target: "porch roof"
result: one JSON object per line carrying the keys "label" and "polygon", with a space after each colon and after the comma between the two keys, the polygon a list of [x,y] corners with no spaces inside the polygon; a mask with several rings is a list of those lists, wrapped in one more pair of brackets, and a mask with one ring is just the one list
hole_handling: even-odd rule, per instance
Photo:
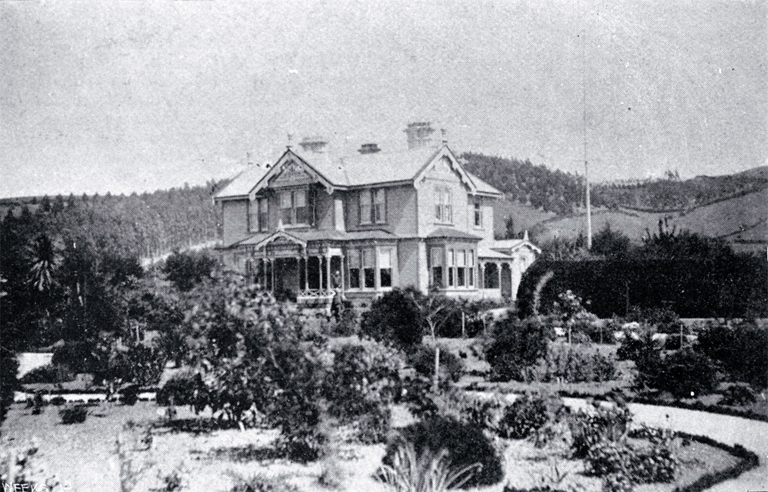
{"label": "porch roof", "polygon": [[444,227],[442,228],[437,228],[425,237],[430,238],[450,238],[461,239],[474,240],[478,241],[482,239],[481,237],[470,234],[453,228]]}
{"label": "porch roof", "polygon": [[230,247],[246,246],[255,246],[260,244],[277,234],[292,237],[303,243],[307,243],[315,241],[328,241],[337,242],[354,241],[377,240],[397,240],[398,236],[381,229],[376,229],[361,231],[352,231],[322,230],[311,229],[307,230],[286,230],[269,233],[258,233],[238,242],[232,244]]}
{"label": "porch roof", "polygon": [[514,258],[510,255],[484,246],[478,246],[477,253],[478,258],[481,259],[502,260],[510,261]]}

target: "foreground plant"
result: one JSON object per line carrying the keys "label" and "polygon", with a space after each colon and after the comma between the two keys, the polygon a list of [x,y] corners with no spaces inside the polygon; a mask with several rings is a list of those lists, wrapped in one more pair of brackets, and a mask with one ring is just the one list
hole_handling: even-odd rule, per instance
{"label": "foreground plant", "polygon": [[426,448],[419,457],[411,443],[405,443],[398,448],[394,456],[392,465],[383,465],[379,468],[378,475],[379,479],[397,492],[439,492],[451,489],[459,488],[468,482],[474,474],[482,469],[482,465],[478,463],[466,466],[458,470],[451,471],[448,458],[448,452],[445,448],[435,454]]}

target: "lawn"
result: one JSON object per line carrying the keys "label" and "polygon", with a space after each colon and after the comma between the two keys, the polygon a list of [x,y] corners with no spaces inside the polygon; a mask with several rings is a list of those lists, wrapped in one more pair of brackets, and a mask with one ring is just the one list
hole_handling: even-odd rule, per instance
{"label": "lawn", "polygon": [[[334,446],[333,459],[307,464],[291,462],[276,456],[272,446],[278,432],[269,429],[223,430],[197,432],[181,431],[169,425],[162,415],[162,409],[151,402],[140,402],[134,406],[106,403],[90,406],[88,419],[82,424],[62,425],[56,407],[47,406],[41,415],[34,415],[22,404],[14,404],[2,429],[2,447],[19,453],[35,445],[38,451],[30,458],[25,471],[38,480],[56,477],[63,490],[96,491],[120,490],[121,472],[125,483],[135,479],[135,490],[167,490],[165,480],[176,474],[183,479],[184,491],[228,491],[237,481],[237,477],[248,478],[258,475],[277,477],[294,485],[297,490],[321,490],[320,476],[335,478],[339,490],[374,492],[388,490],[372,477],[384,453],[384,446],[347,443],[340,440]],[[479,490],[501,492],[507,483],[519,488],[557,484],[562,476],[559,488],[600,491],[600,480],[583,474],[583,462],[568,459],[564,450],[557,447],[538,449],[528,440],[499,440],[498,444],[503,450],[506,478],[499,484]],[[722,469],[735,463],[734,458],[721,450],[697,443],[683,446],[679,440],[678,453],[684,466],[675,484],[655,484],[638,490],[670,490],[684,483],[689,483],[705,472]],[[195,415],[180,407],[176,422],[189,422]],[[395,420],[400,426],[408,422],[407,410],[398,407]],[[119,434],[124,456],[118,457],[116,444]]]}

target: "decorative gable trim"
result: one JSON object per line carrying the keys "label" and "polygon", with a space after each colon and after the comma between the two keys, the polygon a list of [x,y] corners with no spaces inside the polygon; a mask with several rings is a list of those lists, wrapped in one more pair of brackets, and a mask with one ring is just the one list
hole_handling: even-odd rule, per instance
{"label": "decorative gable trim", "polygon": [[301,247],[306,249],[307,243],[299,238],[288,233],[284,231],[278,231],[259,242],[254,245],[254,250],[258,250],[264,248],[269,244],[275,241],[280,239],[284,239],[297,245],[301,246]]}
{"label": "decorative gable trim", "polygon": [[450,166],[452,171],[456,172],[459,176],[461,181],[469,190],[470,194],[476,194],[477,190],[476,186],[447,145],[443,145],[425,164],[417,173],[414,177],[414,186],[418,188],[425,178],[428,172],[439,162],[443,159],[447,161]]}
{"label": "decorative gable trim", "polygon": [[334,190],[334,185],[324,176],[303,159],[288,148],[275,164],[256,184],[250,191],[248,196],[251,201],[255,200],[257,193],[269,186],[270,182],[285,172],[287,166],[298,166],[314,180],[322,184],[328,194],[332,194]]}

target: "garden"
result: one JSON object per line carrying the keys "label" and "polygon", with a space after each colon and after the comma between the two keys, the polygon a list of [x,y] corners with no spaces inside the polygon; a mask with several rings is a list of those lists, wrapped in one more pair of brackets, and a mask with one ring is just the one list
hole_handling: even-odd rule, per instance
{"label": "garden", "polygon": [[[455,488],[490,491],[651,490],[697,490],[757,465],[757,456],[738,446],[729,446],[698,436],[643,426],[630,412],[629,402],[651,402],[767,420],[765,397],[768,369],[766,329],[751,321],[713,321],[693,327],[684,325],[672,310],[637,309],[624,319],[600,320],[569,290],[534,314],[491,322],[483,316],[489,303],[463,301],[397,288],[361,309],[348,306],[332,318],[262,294],[238,276],[215,272],[197,276],[196,269],[212,270],[206,259],[175,261],[153,277],[134,280],[121,306],[127,323],[112,332],[95,331],[54,343],[51,363],[29,372],[16,382],[16,362],[3,352],[3,422],[0,432],[6,454],[0,465],[3,483],[28,483],[42,490],[282,491],[305,490],[439,491]],[[14,390],[27,395],[26,401],[9,403]]]}

